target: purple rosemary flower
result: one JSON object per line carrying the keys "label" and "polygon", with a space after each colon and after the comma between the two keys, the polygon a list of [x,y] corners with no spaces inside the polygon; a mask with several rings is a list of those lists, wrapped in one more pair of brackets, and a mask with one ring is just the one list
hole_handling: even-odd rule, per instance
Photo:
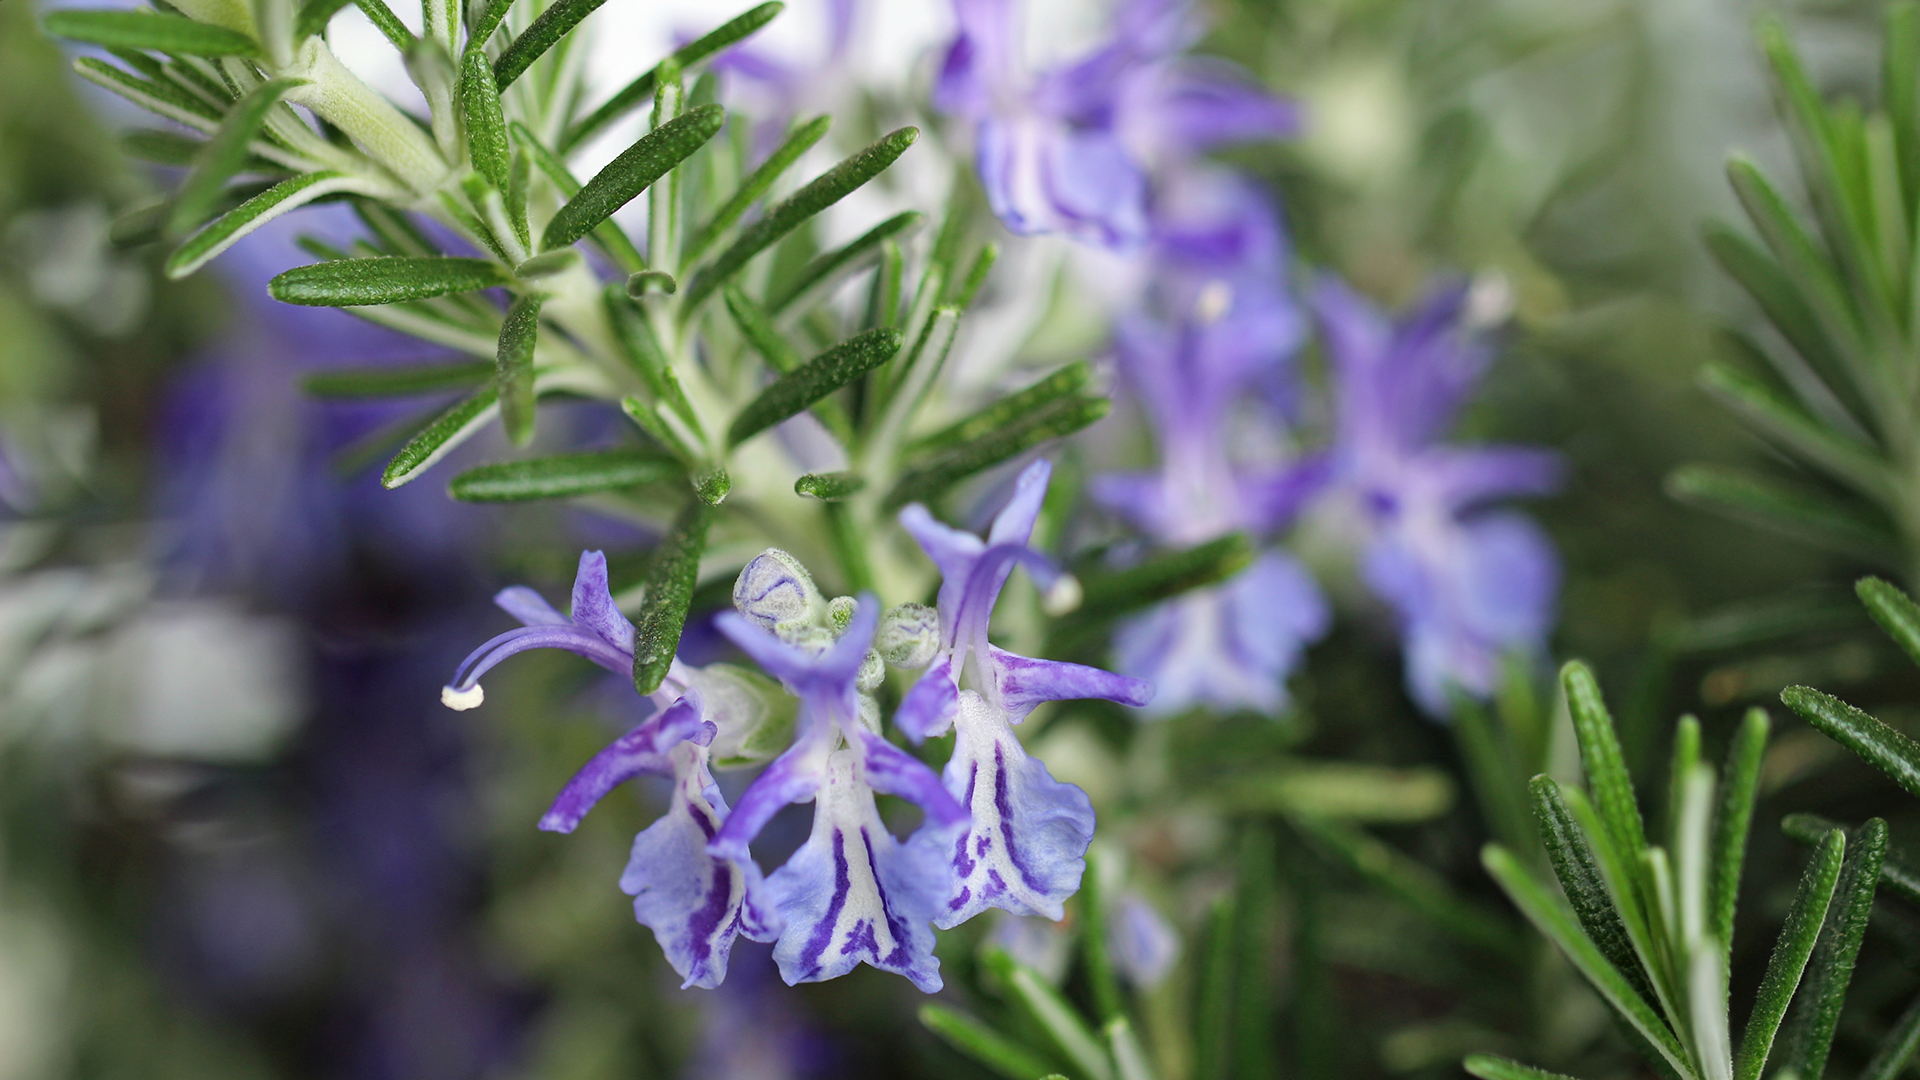
{"label": "purple rosemary flower", "polygon": [[954,727],[957,744],[943,775],[946,788],[970,811],[970,822],[947,853],[951,882],[936,925],[948,929],[992,906],[1017,914],[1063,918],[1063,901],[1078,889],[1095,823],[1090,801],[1080,788],[1054,780],[1042,762],[1028,756],[1011,729],[1042,702],[1093,698],[1144,706],[1153,692],[1146,682],[1081,665],[1019,657],[990,644],[988,636],[993,607],[1015,564],[1023,565],[1054,602],[1070,599],[1076,585],[1050,561],[1027,546],[1047,489],[1051,465],[1040,459],[1019,476],[1011,502],[995,517],[986,540],[936,522],[924,506],[915,503],[901,512],[900,520],[938,567],[944,579],[938,593],[939,648],[926,671],[906,695],[896,715],[896,724],[915,742]]}
{"label": "purple rosemary flower", "polygon": [[[1279,407],[1291,398],[1291,357],[1304,335],[1304,319],[1281,285],[1287,261],[1283,233],[1268,201],[1243,180],[1226,173],[1190,170],[1171,185],[1155,212],[1154,276],[1142,307],[1119,320],[1114,347],[1120,374],[1156,432],[1161,465],[1155,472],[1102,475],[1091,486],[1096,498],[1158,544],[1186,547],[1239,531],[1261,539],[1286,527],[1324,479],[1322,460],[1295,461],[1270,448],[1255,456],[1240,452],[1250,433],[1284,432],[1286,420]],[[1311,576],[1286,554],[1268,550],[1233,581],[1180,597],[1122,625],[1114,642],[1117,668],[1153,682],[1157,691],[1148,715],[1165,716],[1199,705],[1274,713],[1287,704],[1285,681],[1307,646],[1325,633],[1331,615]]]}
{"label": "purple rosemary flower", "polygon": [[[592,757],[564,787],[538,825],[543,830],[570,834],[593,805],[620,784],[641,775],[671,776],[674,786],[668,812],[637,836],[619,886],[633,898],[637,921],[649,927],[686,986],[717,987],[724,978],[732,944],[739,935],[768,941],[779,926],[759,900],[758,872],[741,843],[737,858],[709,853],[708,845],[729,818],[728,808],[709,772],[710,749],[723,729],[751,726],[757,719],[701,672],[675,661],[661,689],[651,696],[657,713]],[[571,615],[561,614],[530,588],[513,586],[496,595],[496,603],[527,625],[487,641],[460,665],[454,681],[443,689],[442,701],[453,709],[470,709],[484,700],[479,678],[506,657],[534,648],[559,648],[581,655],[614,672],[626,674],[633,664],[634,629],[610,596],[604,554],[592,550],[582,554],[572,596]],[[731,743],[739,740],[738,730],[727,732]]]}
{"label": "purple rosemary flower", "polygon": [[1510,446],[1446,446],[1439,443],[1492,358],[1491,346],[1475,325],[1465,284],[1437,288],[1405,318],[1391,322],[1343,284],[1328,278],[1315,289],[1313,299],[1338,391],[1336,482],[1348,498],[1364,541],[1360,572],[1370,588],[1394,609],[1403,636],[1408,690],[1425,711],[1446,716],[1448,687],[1483,697],[1494,690],[1503,657],[1539,655],[1551,628],[1560,570],[1550,541],[1534,522],[1515,512],[1488,509],[1495,501],[1556,491],[1562,471],[1558,455],[1538,448]]}
{"label": "purple rosemary flower", "polygon": [[[826,633],[789,642],[745,614],[723,613],[716,626],[801,700],[795,743],[752,783],[707,849],[717,857],[747,861],[747,844],[783,805],[815,800],[812,834],[786,864],[766,877],[765,894],[780,926],[773,956],[788,985],[839,977],[861,962],[904,976],[926,993],[942,987],[929,924],[945,894],[940,852],[967,816],[929,768],[884,739],[877,729],[877,710],[863,709],[858,685],[881,613],[876,598],[864,594],[837,640],[820,640]],[[880,822],[874,793],[897,795],[918,805],[926,814],[919,832],[902,844]]]}
{"label": "purple rosemary flower", "polygon": [[960,33],[948,50],[934,90],[937,107],[975,122],[977,168],[995,214],[1016,234],[1059,232],[1112,247],[1135,247],[1148,238],[1149,179],[1156,166],[1192,157],[1217,144],[1289,135],[1299,126],[1296,112],[1223,63],[1178,55],[1196,35],[1183,0],[1126,0],[1115,14],[1113,38],[1081,59],[1044,72],[1030,72],[1022,61],[1017,0],[954,0]]}

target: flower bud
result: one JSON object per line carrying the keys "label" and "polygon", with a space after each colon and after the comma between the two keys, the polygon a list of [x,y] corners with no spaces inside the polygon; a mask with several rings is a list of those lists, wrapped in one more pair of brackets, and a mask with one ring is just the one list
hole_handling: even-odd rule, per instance
{"label": "flower bud", "polygon": [[875,645],[880,656],[889,664],[908,669],[921,669],[931,663],[940,645],[940,630],[938,614],[934,608],[918,603],[906,603],[891,608],[882,615],[876,632]]}
{"label": "flower bud", "polygon": [[869,649],[856,676],[856,689],[863,694],[871,694],[884,682],[886,673],[884,662],[877,650]]}
{"label": "flower bud", "polygon": [[769,548],[746,565],[736,580],[732,601],[739,612],[765,629],[776,630],[783,624],[813,622],[822,608],[822,597],[809,572],[796,558],[779,549]]}
{"label": "flower bud", "polygon": [[857,607],[857,601],[852,596],[838,596],[827,603],[828,625],[836,637],[845,631],[850,624]]}

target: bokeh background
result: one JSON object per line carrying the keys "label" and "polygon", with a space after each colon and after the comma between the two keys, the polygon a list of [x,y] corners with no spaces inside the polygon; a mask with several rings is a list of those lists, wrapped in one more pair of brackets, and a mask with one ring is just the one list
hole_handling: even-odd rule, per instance
{"label": "bokeh background", "polygon": [[[532,828],[551,793],[620,723],[568,657],[530,658],[495,680],[482,714],[445,711],[436,691],[462,653],[499,622],[486,598],[510,581],[561,590],[582,545],[632,551],[646,538],[577,510],[500,511],[451,503],[434,484],[381,492],[370,468],[417,407],[311,402],[299,378],[319,366],[434,354],[335,312],[273,306],[262,282],[299,258],[289,229],[268,229],[197,278],[165,281],[156,251],[115,247],[110,222],[170,179],[119,151],[127,113],[80,85],[24,0],[0,4],[0,1077],[311,1078],[983,1076],[919,1027],[901,983],[865,968],[832,984],[786,989],[753,945],[722,992],[681,991],[612,881],[656,791],[609,803],[566,843]],[[1722,165],[1737,150],[1786,175],[1788,154],[1751,32],[1762,11],[1783,15],[1823,91],[1871,93],[1879,5],[1684,0],[1208,0],[1205,51],[1233,59],[1308,110],[1301,140],[1224,154],[1278,195],[1298,253],[1388,304],[1410,301],[1437,270],[1504,277],[1517,313],[1464,434],[1556,447],[1572,464],[1564,492],[1535,506],[1566,563],[1555,655],[1592,661],[1612,697],[1637,775],[1657,778],[1674,716],[1695,711],[1717,749],[1742,709],[1795,682],[1821,685],[1911,723],[1912,672],[1849,600],[1857,566],[1673,502],[1662,481],[1684,461],[1750,462],[1765,452],[1694,387],[1722,328],[1756,320],[1700,242],[1702,223],[1737,216]],[[1270,959],[1261,1012],[1275,1053],[1234,1075],[1451,1077],[1466,1050],[1506,1051],[1593,1077],[1637,1075],[1600,1006],[1551,955],[1477,950],[1255,805],[1224,813],[1193,794],[1249,758],[1301,755],[1403,770],[1380,840],[1517,928],[1475,859],[1488,827],[1460,795],[1455,744],[1403,697],[1395,642],[1362,596],[1342,596],[1351,617],[1309,653],[1290,718],[1166,723],[1144,733],[1100,711],[1059,714],[1039,736],[1056,773],[1086,785],[1186,944],[1173,972],[1149,994],[1150,1032],[1181,1029],[1206,906],[1236,873],[1257,866],[1268,890],[1247,931]],[[1766,824],[1792,808],[1853,820],[1903,805],[1877,775],[1806,728],[1785,721],[1768,758],[1743,926],[1775,926],[1802,857]],[[858,45],[819,98],[849,104],[923,90],[952,15],[936,0],[858,4]],[[1836,1053],[1843,1063],[1869,1054],[1920,957],[1920,923],[1881,904]],[[595,22],[607,80],[711,19],[700,8],[611,0]],[[1101,330],[1075,318],[1070,298],[1006,343],[1038,360],[1098,355]],[[1069,53],[1105,15],[1097,0],[1036,11],[1041,39]],[[794,0],[770,48],[818,52],[822,0]],[[940,946],[957,996],[986,926],[968,925]],[[1736,935],[1734,986],[1754,985],[1772,931]],[[363,73],[383,89],[406,84],[367,50]],[[356,30],[349,11],[334,36],[351,63]],[[565,420],[588,434],[609,417],[585,408]],[[1163,1049],[1171,1077],[1192,1061]]]}

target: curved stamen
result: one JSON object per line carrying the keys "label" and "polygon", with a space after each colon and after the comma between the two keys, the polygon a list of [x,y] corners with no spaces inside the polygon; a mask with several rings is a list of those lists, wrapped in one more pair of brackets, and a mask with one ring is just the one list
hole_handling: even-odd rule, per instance
{"label": "curved stamen", "polygon": [[543,624],[518,628],[492,638],[469,655],[456,670],[455,679],[443,689],[443,702],[454,709],[472,708],[483,701],[477,682],[483,674],[509,656],[534,648],[559,648],[578,654],[617,674],[631,670],[632,657],[589,630],[573,625]]}

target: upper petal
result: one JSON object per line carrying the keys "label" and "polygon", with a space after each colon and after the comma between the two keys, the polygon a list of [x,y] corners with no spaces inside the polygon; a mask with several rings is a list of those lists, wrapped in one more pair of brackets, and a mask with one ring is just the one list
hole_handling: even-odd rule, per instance
{"label": "upper petal", "polygon": [[701,745],[710,744],[716,733],[716,726],[703,720],[696,699],[684,698],[628,732],[591,758],[563,788],[537,826],[544,831],[571,833],[589,810],[617,785],[641,774],[669,775],[672,771],[672,750],[686,740]]}
{"label": "upper petal", "polygon": [[998,694],[1011,722],[1017,723],[1041,703],[1060,700],[1099,699],[1136,707],[1145,705],[1153,697],[1153,687],[1145,681],[1078,664],[1029,658],[1009,653],[995,646],[989,646],[993,675]]}
{"label": "upper petal", "polygon": [[510,586],[495,594],[494,603],[526,625],[563,625],[572,622],[566,615],[558,611],[536,591],[526,586]]}
{"label": "upper petal", "polygon": [[634,627],[618,608],[611,597],[605,555],[600,551],[584,551],[581,555],[572,592],[572,622],[592,630],[620,650],[631,655],[634,645]]}
{"label": "upper petal", "polygon": [[896,726],[914,743],[943,734],[956,716],[958,708],[958,693],[954,680],[951,656],[944,656],[929,667],[904,696],[894,718]]}
{"label": "upper petal", "polygon": [[988,546],[1011,543],[1024,545],[1029,541],[1045,499],[1051,474],[1051,463],[1043,458],[1034,461],[1024,468],[1016,480],[1013,495],[993,520],[986,542]]}

